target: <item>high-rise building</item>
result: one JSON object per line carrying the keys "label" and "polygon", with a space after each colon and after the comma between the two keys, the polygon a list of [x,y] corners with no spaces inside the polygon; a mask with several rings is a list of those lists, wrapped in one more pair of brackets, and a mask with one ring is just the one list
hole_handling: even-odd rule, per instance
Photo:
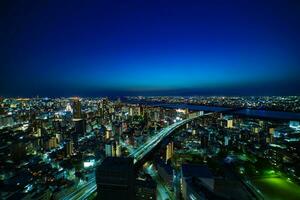
{"label": "high-rise building", "polygon": [[112,157],[116,157],[116,145],[114,143],[110,146],[112,146],[112,152],[111,150],[112,154],[111,152],[112,156]]}
{"label": "high-rise building", "polygon": [[131,116],[140,116],[144,114],[143,112],[144,112],[142,108],[139,106],[132,106],[128,108],[128,115]]}
{"label": "high-rise building", "polygon": [[103,105],[103,101],[101,100],[98,104],[98,110],[97,115],[103,117],[104,111]]}
{"label": "high-rise building", "polygon": [[131,106],[129,109],[129,116],[133,116],[133,108]]}
{"label": "high-rise building", "polygon": [[108,140],[109,140],[112,134],[112,131],[110,130],[106,130],[105,139]]}
{"label": "high-rise building", "polygon": [[73,101],[73,118],[76,119],[81,119],[82,115],[81,117],[81,103],[79,98],[74,98]]}
{"label": "high-rise building", "polygon": [[135,116],[139,116],[143,115],[142,111],[143,113],[143,109],[139,106],[135,106],[137,107],[131,107],[129,111],[131,111],[129,113],[132,117],[132,115]]}
{"label": "high-rise building", "polygon": [[73,119],[73,121],[75,129],[75,134],[77,134],[79,136],[84,136],[86,131],[86,123],[84,119]]}
{"label": "high-rise building", "polygon": [[267,143],[273,143],[274,141],[275,128],[269,128],[269,137],[267,137],[268,139],[267,138]]}
{"label": "high-rise building", "polygon": [[118,143],[116,143],[116,155],[117,157],[121,157],[122,154],[121,149],[121,145]]}
{"label": "high-rise building", "polygon": [[68,157],[72,155],[74,151],[73,142],[74,141],[70,140],[66,142],[65,147],[66,156]]}
{"label": "high-rise building", "polygon": [[57,138],[55,136],[51,137],[48,141],[48,147],[49,149],[56,148],[58,144],[57,143]]}
{"label": "high-rise building", "polygon": [[17,142],[19,143],[12,144],[10,147],[10,154],[11,156],[13,161],[18,162],[24,158],[26,154],[26,145],[22,142]]}
{"label": "high-rise building", "polygon": [[226,122],[225,125],[226,128],[233,128],[233,116],[231,115],[225,115],[223,118],[225,121]]}
{"label": "high-rise building", "polygon": [[62,140],[62,135],[58,133],[55,135],[55,136],[57,140],[57,143],[60,144]]}
{"label": "high-rise building", "polygon": [[105,151],[106,157],[120,157],[121,155],[121,147],[119,143],[113,141],[109,141],[106,145],[105,143]]}
{"label": "high-rise building", "polygon": [[135,176],[134,171],[133,158],[111,157],[107,157],[97,169],[96,172],[97,194],[97,199],[104,200],[120,200],[118,199],[127,200],[131,200],[135,199]]}
{"label": "high-rise building", "polygon": [[106,157],[111,157],[112,155],[112,144],[110,143],[106,144],[105,145],[105,153]]}
{"label": "high-rise building", "polygon": [[173,155],[174,151],[173,147],[174,149],[173,144],[174,146],[173,142],[170,142],[166,147],[166,161],[168,161]]}

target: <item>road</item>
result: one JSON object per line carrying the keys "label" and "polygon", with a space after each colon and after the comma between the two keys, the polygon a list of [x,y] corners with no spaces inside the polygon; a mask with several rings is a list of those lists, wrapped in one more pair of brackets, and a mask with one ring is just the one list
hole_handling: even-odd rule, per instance
{"label": "road", "polygon": [[208,114],[201,115],[197,115],[191,118],[185,119],[177,122],[167,127],[162,129],[159,133],[154,136],[143,145],[142,145],[131,153],[129,156],[134,158],[134,163],[138,162],[140,160],[152,150],[156,147],[156,145],[160,143],[163,139],[169,135],[175,130],[181,126],[201,116],[207,116],[213,114],[211,113],[206,113]]}
{"label": "road", "polygon": [[[201,115],[197,115],[193,117],[176,122],[173,124],[167,127],[162,129],[159,133],[154,136],[143,145],[142,145],[138,148],[134,150],[131,148],[128,150],[131,152],[129,156],[134,158],[134,163],[135,163],[140,160],[152,150],[156,147],[156,145],[160,143],[164,138],[168,136],[175,130],[181,126],[201,116],[207,116],[212,114],[214,113],[206,113],[208,114]],[[97,187],[95,180],[91,180],[88,182],[82,187],[63,198],[63,200],[70,200],[77,199],[82,200],[86,199],[92,194],[96,191]],[[161,183],[160,185],[162,186],[157,188],[162,196],[162,199],[167,199],[166,196],[170,197],[170,192],[166,192],[167,190]]]}
{"label": "road", "polygon": [[74,191],[63,197],[62,200],[70,200],[85,199],[89,197],[92,193],[96,191],[96,185],[95,176],[88,181],[89,182],[84,183],[81,185]]}
{"label": "road", "polygon": [[156,183],[157,185],[157,200],[165,200],[167,199],[174,200],[176,199],[174,195],[169,189],[167,186],[161,179],[157,173],[157,171],[153,169],[153,165],[151,164],[147,166],[146,165],[145,172],[149,174]]}

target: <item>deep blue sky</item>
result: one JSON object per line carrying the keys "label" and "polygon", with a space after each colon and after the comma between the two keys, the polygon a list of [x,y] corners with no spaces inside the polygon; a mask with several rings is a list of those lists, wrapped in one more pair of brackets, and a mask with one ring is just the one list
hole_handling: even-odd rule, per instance
{"label": "deep blue sky", "polygon": [[267,1],[259,0],[207,0],[157,1],[153,0],[119,1],[110,0],[86,1],[45,1],[8,1],[1,1],[0,62],[1,68],[0,95],[9,96],[67,96],[71,95],[88,96],[96,96],[104,94],[131,95],[145,94],[154,95],[271,95],[300,95],[300,1],[296,0]]}

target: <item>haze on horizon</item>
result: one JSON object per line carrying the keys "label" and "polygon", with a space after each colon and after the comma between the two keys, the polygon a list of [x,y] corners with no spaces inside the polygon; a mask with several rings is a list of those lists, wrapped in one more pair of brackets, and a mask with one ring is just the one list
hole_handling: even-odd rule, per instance
{"label": "haze on horizon", "polygon": [[280,0],[274,1],[264,0],[242,1],[235,0],[171,1],[88,1],[1,1],[1,24],[0,41],[1,61],[0,96],[54,96],[143,95],[300,95],[300,25],[300,1]]}

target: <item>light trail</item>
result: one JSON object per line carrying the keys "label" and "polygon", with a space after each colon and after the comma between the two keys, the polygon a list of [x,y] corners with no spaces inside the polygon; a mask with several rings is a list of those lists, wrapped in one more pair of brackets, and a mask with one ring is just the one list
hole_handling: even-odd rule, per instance
{"label": "light trail", "polygon": [[[135,163],[140,160],[147,154],[152,150],[154,149],[156,145],[160,143],[163,139],[169,135],[175,130],[181,126],[199,117],[211,115],[214,113],[207,113],[203,115],[197,115],[193,117],[177,122],[167,127],[162,129],[159,133],[152,137],[146,144],[141,146],[135,150],[132,148],[127,147],[130,152],[129,156],[134,158],[134,163]],[[66,196],[63,200],[82,200],[86,199],[92,194],[96,191],[97,187],[95,180],[95,178],[91,180],[82,187],[79,189]],[[122,147],[124,144],[121,143]]]}
{"label": "light trail", "polygon": [[88,196],[92,194],[96,189],[96,183],[95,178],[94,176],[91,180],[86,183],[79,188],[75,191],[69,194],[63,198],[61,199],[64,200],[71,200],[82,199],[86,199],[84,198],[88,193]]}
{"label": "light trail", "polygon": [[135,163],[140,160],[147,154],[159,143],[166,137],[172,133],[175,130],[181,126],[201,116],[206,116],[214,114],[212,113],[206,113],[208,114],[201,115],[197,115],[191,118],[180,121],[173,124],[163,129],[157,134],[151,138],[151,140],[144,145],[141,146],[128,156],[135,158],[134,159],[134,163]]}

